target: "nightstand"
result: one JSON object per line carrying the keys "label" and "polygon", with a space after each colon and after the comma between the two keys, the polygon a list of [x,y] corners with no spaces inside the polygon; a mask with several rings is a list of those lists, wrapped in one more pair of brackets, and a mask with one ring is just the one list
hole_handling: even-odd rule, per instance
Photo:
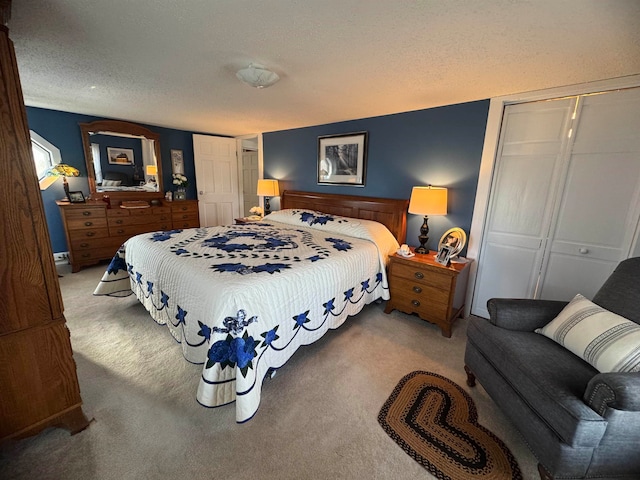
{"label": "nightstand", "polygon": [[408,258],[395,254],[389,257],[388,278],[391,297],[386,306],[385,313],[389,313],[395,309],[408,314],[416,314],[422,319],[440,326],[443,336],[449,338],[451,334],[451,327],[455,319],[463,313],[469,269],[472,260],[465,259],[466,263],[453,263],[448,267],[438,264],[434,257],[437,252],[431,251],[429,253]]}

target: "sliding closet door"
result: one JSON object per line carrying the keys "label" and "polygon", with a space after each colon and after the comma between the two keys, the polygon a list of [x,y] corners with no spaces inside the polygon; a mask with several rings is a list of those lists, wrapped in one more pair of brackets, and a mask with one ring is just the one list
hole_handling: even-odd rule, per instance
{"label": "sliding closet door", "polygon": [[550,243],[542,270],[539,298],[566,300],[579,293],[591,299],[619,262],[629,256],[639,217],[640,177],[640,88],[616,92],[581,97],[570,155],[563,189],[560,196]]}
{"label": "sliding closet door", "polygon": [[640,88],[556,100],[516,105],[506,107],[484,234],[478,264],[478,272],[471,313],[487,318],[486,301],[493,297],[569,300],[578,292],[591,299],[620,261],[630,256],[637,239],[640,211]]}
{"label": "sliding closet door", "polygon": [[511,105],[505,109],[492,189],[472,307],[472,314],[487,317],[486,303],[489,298],[495,297],[532,298],[535,292],[554,206],[553,200],[557,191],[561,173],[561,159],[566,149],[572,114],[574,110],[576,98]]}

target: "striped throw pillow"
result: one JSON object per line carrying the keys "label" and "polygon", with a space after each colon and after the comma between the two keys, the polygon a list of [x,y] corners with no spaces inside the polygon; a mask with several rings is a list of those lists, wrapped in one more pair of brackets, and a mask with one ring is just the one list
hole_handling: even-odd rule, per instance
{"label": "striped throw pillow", "polygon": [[544,327],[535,331],[546,336],[582,358],[601,372],[640,372],[640,325],[604,309],[579,294],[561,311],[557,317]]}

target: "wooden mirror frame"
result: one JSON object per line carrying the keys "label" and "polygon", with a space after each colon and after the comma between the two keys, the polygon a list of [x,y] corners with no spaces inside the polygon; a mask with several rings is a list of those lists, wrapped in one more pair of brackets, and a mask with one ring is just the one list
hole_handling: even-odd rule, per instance
{"label": "wooden mirror frame", "polygon": [[[89,123],[80,123],[83,147],[87,170],[90,192],[90,198],[95,199],[101,199],[104,194],[109,195],[112,201],[118,203],[124,200],[151,200],[155,198],[163,198],[164,194],[162,178],[162,164],[160,150],[160,135],[146,128],[136,124],[128,122],[115,120],[100,120]],[[149,140],[154,140],[154,147],[156,160],[157,172],[156,176],[158,185],[158,192],[122,191],[115,191],[97,192],[96,183],[91,146],[90,135],[100,133],[108,134],[109,132],[131,135],[145,138]]]}

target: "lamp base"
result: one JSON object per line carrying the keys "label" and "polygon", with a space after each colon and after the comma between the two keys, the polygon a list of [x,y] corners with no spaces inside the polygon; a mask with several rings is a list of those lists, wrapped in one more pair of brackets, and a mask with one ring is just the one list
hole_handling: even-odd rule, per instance
{"label": "lamp base", "polygon": [[429,234],[428,220],[428,216],[425,214],[423,223],[420,229],[420,234],[418,238],[420,246],[415,249],[415,254],[427,254],[429,250],[426,246],[429,239],[428,232]]}
{"label": "lamp base", "polygon": [[264,213],[265,215],[269,215],[271,213],[270,209],[270,205],[269,198],[267,197],[265,197],[265,209]]}

